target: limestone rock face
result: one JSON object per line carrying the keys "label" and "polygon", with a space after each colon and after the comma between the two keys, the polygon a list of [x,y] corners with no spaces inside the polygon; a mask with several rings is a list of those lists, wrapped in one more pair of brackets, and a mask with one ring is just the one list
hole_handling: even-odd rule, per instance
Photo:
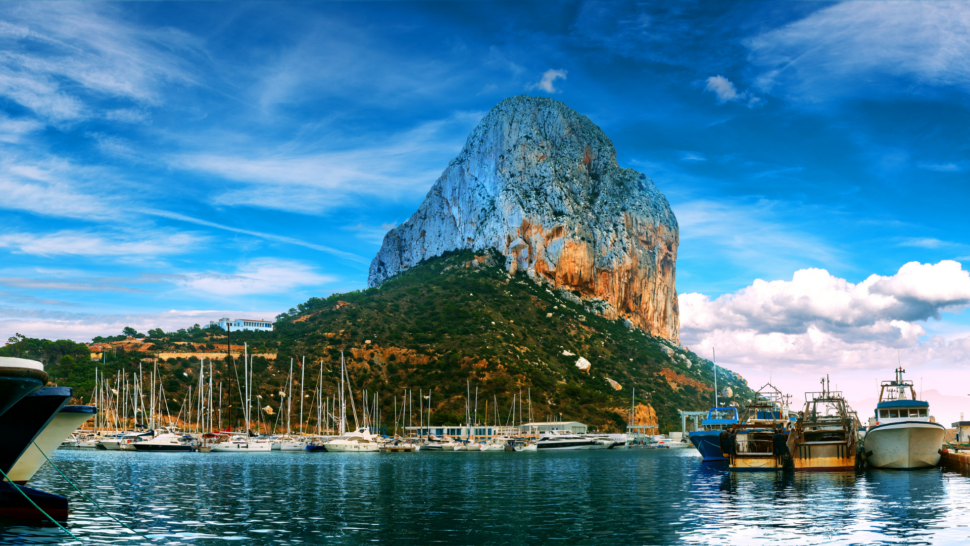
{"label": "limestone rock face", "polygon": [[652,335],[679,342],[679,313],[675,281],[675,268],[678,243],[678,224],[667,200],[644,174],[617,166],[615,149],[609,138],[587,118],[554,99],[525,96],[507,98],[492,109],[469,136],[461,153],[449,164],[412,217],[388,233],[370,267],[369,286],[375,286],[424,260],[454,249],[495,249],[505,255],[508,272],[524,271],[535,280],[579,293],[586,301],[604,300],[607,318],[626,318]]}

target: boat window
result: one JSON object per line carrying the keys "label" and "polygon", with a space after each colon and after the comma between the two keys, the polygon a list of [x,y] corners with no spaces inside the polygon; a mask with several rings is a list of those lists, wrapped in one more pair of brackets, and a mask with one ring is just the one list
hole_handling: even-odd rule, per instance
{"label": "boat window", "polygon": [[880,410],[880,416],[883,418],[887,418],[889,415],[889,411],[884,409],[882,410]]}
{"label": "boat window", "polygon": [[909,417],[916,417],[920,416],[917,414],[919,413],[918,409],[910,409],[909,412]]}
{"label": "boat window", "polygon": [[920,409],[919,412],[919,417],[926,417],[927,415],[927,410],[925,409]]}
{"label": "boat window", "polygon": [[889,410],[889,417],[892,418],[897,418],[898,416],[898,411],[894,409],[890,409],[892,410]]}

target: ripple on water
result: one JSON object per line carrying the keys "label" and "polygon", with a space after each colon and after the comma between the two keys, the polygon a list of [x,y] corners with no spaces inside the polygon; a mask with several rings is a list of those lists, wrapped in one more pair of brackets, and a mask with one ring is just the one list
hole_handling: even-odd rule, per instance
{"label": "ripple on water", "polygon": [[[126,525],[164,544],[278,544],[388,542],[399,544],[664,544],[681,542],[703,544],[751,544],[940,543],[962,541],[970,512],[970,479],[936,469],[910,472],[877,471],[837,473],[730,473],[718,465],[702,464],[694,451],[611,450],[592,452],[557,453],[269,454],[158,454],[88,451],[57,451],[55,461],[69,477]],[[50,467],[43,468],[30,485],[71,498],[72,511],[68,528],[87,544],[138,544],[144,542],[84,501]],[[62,544],[66,535],[56,528],[7,525],[0,532],[3,544]]]}

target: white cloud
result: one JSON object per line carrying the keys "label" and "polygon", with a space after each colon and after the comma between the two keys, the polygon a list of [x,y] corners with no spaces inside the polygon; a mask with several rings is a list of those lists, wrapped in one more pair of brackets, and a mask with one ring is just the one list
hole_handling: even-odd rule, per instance
{"label": "white cloud", "polygon": [[753,96],[750,91],[739,92],[733,83],[728,79],[720,75],[716,75],[708,78],[705,85],[705,90],[714,93],[717,99],[718,104],[723,104],[729,102],[743,102],[749,108],[763,105],[763,99]]}
{"label": "white cloud", "polygon": [[723,76],[717,75],[708,78],[706,83],[705,90],[715,93],[719,103],[734,101],[741,98],[734,84],[729,80]]}
{"label": "white cloud", "polygon": [[7,248],[16,253],[44,256],[90,256],[113,257],[156,256],[185,253],[192,250],[204,242],[205,238],[195,234],[164,231],[134,235],[115,234],[105,235],[92,232],[65,230],[44,234],[26,233],[12,233],[0,234],[0,248]]}
{"label": "white cloud", "polygon": [[312,267],[300,262],[267,258],[252,261],[238,268],[236,272],[229,274],[210,272],[173,276],[176,283],[186,289],[205,294],[225,297],[250,295],[283,293],[306,287],[316,287],[335,281],[334,277],[322,275],[315,272]]}
{"label": "white cloud", "polygon": [[970,47],[970,4],[962,2],[843,2],[817,11],[802,19],[747,40],[750,61],[763,70],[755,85],[767,93],[777,88],[791,98],[809,103],[836,96],[904,93],[911,96],[917,90],[911,85],[896,85],[886,81],[887,77],[908,77],[918,85],[959,86],[965,90],[970,87],[970,58],[966,54]]}
{"label": "white cloud", "polygon": [[562,91],[555,88],[554,84],[557,79],[565,80],[567,77],[567,71],[563,69],[550,69],[544,72],[539,82],[537,82],[528,86],[529,91],[537,88],[548,93],[558,93]]}
{"label": "white cloud", "polygon": [[747,365],[769,361],[812,369],[834,365],[852,368],[883,367],[896,345],[913,348],[924,361],[945,355],[966,361],[970,355],[956,355],[953,351],[970,340],[934,337],[927,341],[920,341],[927,333],[920,323],[932,318],[940,320],[943,311],[960,311],[970,306],[970,275],[957,261],[942,261],[936,264],[907,263],[893,276],[873,275],[856,285],[820,269],[797,270],[791,281],[756,281],[749,287],[711,300],[708,296],[694,293],[680,295],[681,337],[687,345],[708,352],[713,346],[731,361]]}

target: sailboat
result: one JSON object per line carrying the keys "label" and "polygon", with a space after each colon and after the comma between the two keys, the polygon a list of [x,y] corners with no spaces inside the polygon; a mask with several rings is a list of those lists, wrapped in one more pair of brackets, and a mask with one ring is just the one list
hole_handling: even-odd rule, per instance
{"label": "sailboat", "polygon": [[231,435],[227,440],[216,443],[211,446],[211,452],[269,452],[273,449],[271,442],[252,435],[251,430],[251,379],[252,367],[248,355],[248,346],[244,346],[244,381],[243,390],[240,394],[240,398],[243,403],[243,414],[245,422],[245,433]]}
{"label": "sailboat", "polygon": [[346,411],[345,385],[347,376],[346,365],[343,353],[341,353],[341,373],[340,398],[339,402],[340,408],[339,432],[340,436],[325,443],[324,446],[327,452],[379,452],[380,448],[376,438],[371,433],[368,427],[358,427],[353,431],[346,431],[347,416]]}

